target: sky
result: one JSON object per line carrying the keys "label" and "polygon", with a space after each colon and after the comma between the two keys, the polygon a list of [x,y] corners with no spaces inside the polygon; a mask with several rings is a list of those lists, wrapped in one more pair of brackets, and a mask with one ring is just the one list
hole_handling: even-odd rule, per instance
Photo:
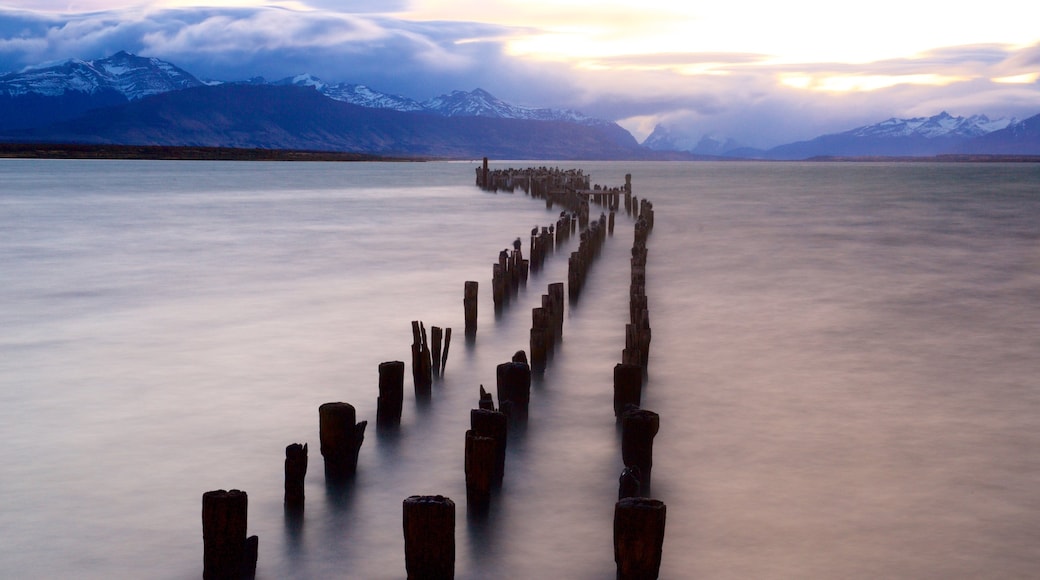
{"label": "sky", "polygon": [[71,58],[96,59],[121,51],[167,60],[205,80],[242,80],[260,75],[271,80],[308,72],[330,83],[346,82],[422,100],[456,90],[484,89],[510,103],[534,107],[566,108],[618,122],[641,141],[660,123],[692,144],[704,136],[764,148],[890,119],[949,114],[1027,118],[1040,112],[1040,2],[993,0],[984,3],[955,0],[877,0],[855,3],[813,0],[674,1],[642,0],[299,0],[265,2],[246,0],[169,0],[144,3],[118,0],[0,0],[0,73]]}

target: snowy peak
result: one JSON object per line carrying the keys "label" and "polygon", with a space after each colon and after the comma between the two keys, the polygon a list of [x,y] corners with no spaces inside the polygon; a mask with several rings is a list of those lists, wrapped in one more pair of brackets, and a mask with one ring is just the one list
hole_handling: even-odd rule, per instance
{"label": "snowy peak", "polygon": [[369,108],[375,108],[390,109],[400,111],[420,111],[424,110],[421,104],[409,98],[378,92],[363,85],[342,83],[331,85],[310,74],[303,74],[291,77],[272,83],[278,85],[290,85],[312,87],[322,94],[331,99]]}
{"label": "snowy peak", "polygon": [[992,120],[985,115],[974,115],[970,117],[952,116],[944,111],[932,117],[920,117],[908,119],[891,118],[876,124],[853,129],[839,135],[854,137],[889,138],[920,137],[928,139],[956,137],[961,138],[969,138],[976,137],[1002,129],[1015,122],[1015,119],[1004,118]]}
{"label": "snowy peak", "polygon": [[591,126],[608,124],[608,122],[591,118],[573,111],[544,108],[530,108],[510,104],[479,88],[469,91],[458,90],[421,102],[402,96],[379,92],[364,85],[343,83],[329,84],[309,74],[302,74],[277,81],[271,84],[313,87],[324,95],[332,99],[370,108],[389,109],[407,112],[423,112],[448,117],[479,117],[549,121],[569,121]]}
{"label": "snowy peak", "polygon": [[57,64],[24,70],[20,72],[0,75],[0,94],[19,96],[33,93],[45,96],[60,96],[70,92],[93,94],[110,89],[123,95],[129,100],[135,100],[150,95],[202,85],[198,79],[172,64],[158,59],[141,57],[121,51],[109,57],[90,61],[73,59]]}

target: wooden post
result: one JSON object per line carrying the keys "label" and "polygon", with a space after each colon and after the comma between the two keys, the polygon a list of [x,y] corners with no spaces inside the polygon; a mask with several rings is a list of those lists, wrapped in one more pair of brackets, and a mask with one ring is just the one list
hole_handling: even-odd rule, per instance
{"label": "wooden post", "polygon": [[666,505],[659,500],[637,497],[630,497],[619,500],[615,505],[614,526],[614,549],[618,580],[650,580],[658,578],[662,556],[666,515]]}
{"label": "wooden post", "polygon": [[455,503],[447,497],[439,496],[411,496],[403,501],[403,526],[407,579],[412,580],[437,580],[454,578],[455,548]]}
{"label": "wooden post", "polygon": [[431,326],[431,350],[432,372],[432,376],[440,376],[441,358],[441,353],[443,334],[443,329],[437,326]]}
{"label": "wooden post", "polygon": [[474,281],[466,281],[464,287],[464,304],[465,326],[465,333],[467,337],[475,336],[477,328],[477,311],[478,289],[478,282]]}
{"label": "wooden post", "polygon": [[619,363],[614,366],[614,405],[615,415],[619,420],[628,405],[641,406],[642,367],[638,365]]}
{"label": "wooden post", "polygon": [[364,433],[368,421],[356,422],[356,410],[351,404],[340,402],[323,403],[319,408],[320,449],[324,459],[326,480],[335,482],[347,479],[355,473],[359,451],[364,439]]}
{"label": "wooden post", "polygon": [[308,464],[308,445],[295,443],[287,446],[285,451],[286,455],[284,470],[285,470],[284,493],[284,506],[288,509],[298,510],[303,509],[305,501],[304,482]]}
{"label": "wooden post", "polygon": [[635,465],[624,469],[619,479],[619,491],[618,500],[628,497],[641,497],[639,469]]}
{"label": "wooden post", "polygon": [[442,356],[440,364],[440,373],[442,377],[444,374],[450,346],[452,333],[452,329],[449,327],[444,330],[444,347]]}
{"label": "wooden post", "polygon": [[481,383],[480,388],[480,397],[478,406],[480,409],[484,409],[492,411],[495,411],[494,401],[493,400],[492,395],[485,390],[483,385]]}
{"label": "wooden post", "polygon": [[497,442],[491,437],[482,436],[471,429],[465,432],[465,450],[464,463],[467,494],[467,502],[478,510],[486,508],[490,500],[491,489],[496,479]]}
{"label": "wooden post", "polygon": [[635,466],[639,468],[640,484],[640,490],[644,495],[649,496],[651,488],[651,479],[653,440],[660,427],[659,415],[652,411],[641,409],[629,409],[622,414],[622,460],[625,466]]}
{"label": "wooden post", "polygon": [[562,332],[564,319],[565,297],[565,291],[563,282],[549,283],[548,290],[553,306],[553,317],[554,332],[557,338],[562,337]]}
{"label": "wooden post", "polygon": [[377,427],[390,427],[399,425],[402,413],[405,364],[403,361],[389,361],[378,364],[379,380],[379,395],[377,399]]}
{"label": "wooden post", "polygon": [[412,370],[415,393],[417,398],[429,398],[432,384],[432,362],[424,325],[419,321],[412,321],[413,342],[412,347]]}
{"label": "wooden post", "polygon": [[500,485],[503,481],[506,455],[508,425],[505,414],[497,411],[480,408],[471,410],[471,430],[478,436],[492,438],[495,442],[494,465],[492,482],[496,485]]}
{"label": "wooden post", "polygon": [[511,423],[522,425],[527,423],[531,383],[531,368],[523,362],[509,362],[498,365],[496,370],[498,397],[500,406],[507,415]]}
{"label": "wooden post", "polygon": [[203,579],[208,580],[235,580],[254,577],[256,567],[258,540],[257,536],[246,538],[247,524],[248,498],[246,492],[234,489],[229,491],[221,490],[205,492],[202,498],[202,513],[204,552],[204,562]]}
{"label": "wooden post", "polygon": [[[531,368],[536,372],[542,372],[546,367],[549,349],[548,336],[549,324],[547,320],[548,316],[544,308],[539,307],[532,309],[532,326],[530,332],[530,336]],[[500,404],[502,400],[500,395]]]}

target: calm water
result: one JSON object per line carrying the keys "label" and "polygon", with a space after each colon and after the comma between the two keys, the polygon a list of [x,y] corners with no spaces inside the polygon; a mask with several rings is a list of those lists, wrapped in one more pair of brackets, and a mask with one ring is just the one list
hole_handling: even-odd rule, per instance
{"label": "calm water", "polygon": [[[202,570],[201,494],[210,489],[239,488],[250,493],[249,529],[260,537],[259,578],[404,578],[401,500],[413,494],[444,494],[457,501],[457,578],[614,578],[611,521],[622,459],[612,409],[612,369],[624,345],[631,221],[621,217],[577,306],[568,307],[562,347],[533,391],[529,430],[510,441],[505,486],[486,522],[467,519],[462,465],[464,434],[480,383],[493,388],[495,366],[526,346],[532,309],[549,282],[566,281],[564,256],[557,254],[500,317],[494,315],[488,286],[498,251],[559,214],[520,194],[487,194],[472,187],[474,164],[304,164],[0,160],[0,578],[198,578]],[[658,221],[650,242],[648,291],[654,334],[644,406],[662,414],[654,461],[654,494],[669,507],[661,578],[1034,578],[1040,565],[1040,166],[1036,165],[560,163],[591,172],[594,183],[619,185],[630,171],[636,195],[654,200]],[[397,437],[368,432],[352,489],[326,489],[318,449],[317,406],[347,400],[374,424],[379,362],[409,359],[410,320],[457,329],[445,373],[428,408],[416,406],[408,377],[403,422]],[[312,446],[303,523],[286,519],[282,506],[283,448],[296,441]],[[479,332],[473,345],[461,339],[463,281],[481,281]]]}

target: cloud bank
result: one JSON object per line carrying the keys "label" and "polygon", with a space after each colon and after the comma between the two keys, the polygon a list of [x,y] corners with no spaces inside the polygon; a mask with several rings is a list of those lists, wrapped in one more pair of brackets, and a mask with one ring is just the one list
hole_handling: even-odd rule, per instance
{"label": "cloud bank", "polygon": [[1040,112],[1040,45],[1022,46],[994,43],[939,47],[909,56],[862,63],[781,61],[767,51],[682,51],[587,54],[571,58],[534,56],[517,50],[524,39],[541,38],[550,32],[535,26],[461,20],[414,20],[384,11],[405,9],[405,2],[360,2],[345,13],[329,0],[299,7],[127,8],[65,13],[43,11],[61,7],[42,5],[32,11],[0,9],[0,72],[73,58],[98,59],[120,50],[168,60],[204,79],[240,80],[258,76],[275,79],[307,72],[328,81],[366,84],[378,90],[423,99],[457,89],[483,88],[508,101],[528,106],[569,108],[617,121],[641,139],[660,122],[695,139],[706,134],[763,147],[845,130],[895,116],[932,115],[947,109],[951,114],[1029,117]]}

